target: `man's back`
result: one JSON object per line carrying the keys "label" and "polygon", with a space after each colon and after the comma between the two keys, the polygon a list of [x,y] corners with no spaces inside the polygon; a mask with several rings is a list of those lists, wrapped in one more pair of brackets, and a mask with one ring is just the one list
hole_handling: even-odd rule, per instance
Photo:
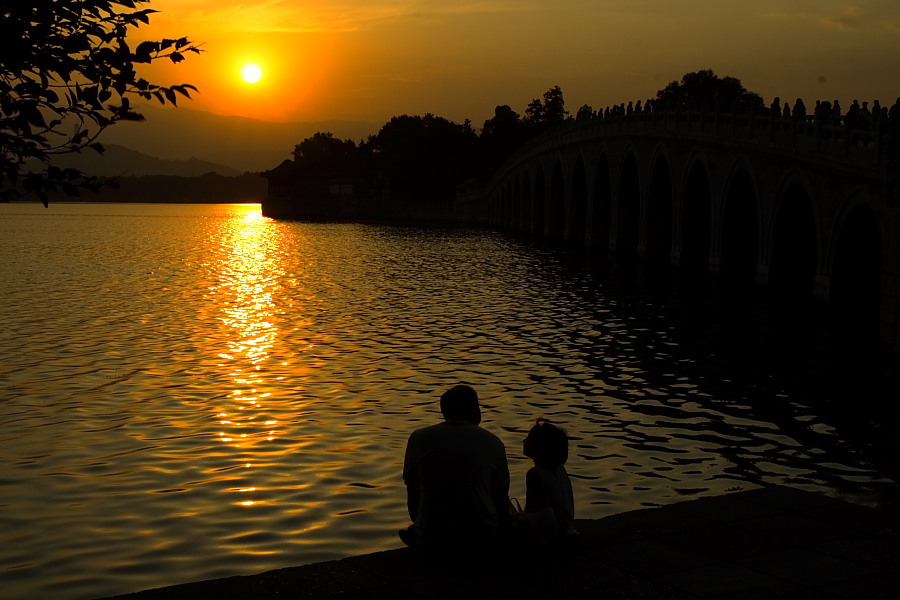
{"label": "man's back", "polygon": [[505,509],[509,486],[509,477],[504,445],[495,435],[469,422],[461,420],[450,420],[417,430],[410,436],[406,452],[403,476],[407,486],[416,486],[419,491],[418,513],[415,517],[416,534],[420,543],[425,546],[470,545],[493,541],[498,537],[500,521],[505,516],[497,513]]}

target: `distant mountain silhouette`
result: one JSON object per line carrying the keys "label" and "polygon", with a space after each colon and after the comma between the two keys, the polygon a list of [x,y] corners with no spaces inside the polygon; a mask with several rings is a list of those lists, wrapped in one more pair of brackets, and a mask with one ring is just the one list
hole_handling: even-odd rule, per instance
{"label": "distant mountain silhouette", "polygon": [[137,108],[147,118],[142,122],[121,122],[105,131],[100,140],[105,145],[117,144],[143,153],[168,159],[186,159],[194,157],[233,167],[240,172],[269,170],[290,157],[295,145],[317,132],[332,132],[336,138],[351,139],[357,142],[375,134],[383,124],[348,121],[328,121],[304,123],[278,123],[240,117],[226,117],[182,107],[176,108],[162,108],[148,105]]}
{"label": "distant mountain silhouette", "polygon": [[226,176],[235,176],[242,173],[232,167],[199,159],[193,156],[187,159],[162,159],[115,144],[105,144],[105,151],[102,155],[90,150],[86,150],[79,154],[60,155],[54,162],[57,166],[75,168],[87,174],[101,176],[127,176],[172,175],[186,177],[197,177],[211,172]]}

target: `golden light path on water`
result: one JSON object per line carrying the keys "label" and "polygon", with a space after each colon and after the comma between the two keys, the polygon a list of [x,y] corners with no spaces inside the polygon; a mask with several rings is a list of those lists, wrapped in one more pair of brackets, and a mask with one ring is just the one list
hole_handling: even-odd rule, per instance
{"label": "golden light path on water", "polygon": [[[350,448],[333,447],[324,454],[337,459],[330,461],[317,450],[323,431],[316,425],[312,406],[294,386],[302,387],[302,378],[316,362],[309,354],[313,344],[272,352],[285,334],[308,339],[302,330],[311,320],[295,313],[317,303],[310,288],[303,284],[305,274],[285,271],[286,256],[307,255],[305,265],[312,270],[315,259],[297,245],[297,235],[285,236],[280,225],[262,216],[258,205],[237,206],[214,233],[211,242],[221,245],[215,255],[222,258],[212,269],[208,304],[223,327],[210,342],[219,345],[206,351],[222,360],[217,366],[232,382],[232,389],[223,403],[213,407],[218,439],[226,457],[239,467],[240,476],[222,490],[230,496],[227,503],[250,510],[271,510],[303,522],[291,537],[299,544],[306,543],[303,536],[326,527],[329,521],[306,513],[325,506],[327,498],[307,493],[302,501],[285,501],[285,493],[315,490],[315,483],[308,480],[285,483],[272,473],[286,473],[291,454],[300,454],[304,472],[315,469],[317,478],[329,478],[329,473],[346,467],[340,456]],[[237,542],[235,549],[245,553],[268,554],[276,552],[261,547],[250,548]],[[292,313],[287,326],[283,324],[286,312]],[[295,296],[303,297],[301,305],[295,303]]]}
{"label": "golden light path on water", "polygon": [[[215,415],[223,429],[218,435],[221,442],[237,449],[247,448],[276,439],[278,421],[273,419],[257,422],[257,412],[272,394],[260,391],[263,381],[260,370],[278,333],[272,317],[274,311],[273,284],[278,274],[270,271],[280,263],[268,261],[266,251],[268,244],[266,221],[255,206],[241,207],[242,212],[227,220],[221,240],[224,246],[220,284],[210,287],[218,301],[213,303],[222,307],[221,321],[233,332],[233,337],[226,339],[227,349],[217,355],[225,361],[240,361],[229,370],[236,386],[229,396],[230,403]],[[259,501],[252,498],[259,486],[229,488],[243,498],[235,503],[242,506],[255,506]],[[253,469],[253,462],[248,462],[245,469]],[[223,362],[219,366],[228,369],[229,363]],[[265,428],[259,432],[260,424]]]}
{"label": "golden light path on water", "polygon": [[[258,481],[253,470],[271,459],[271,449],[265,447],[284,435],[284,422],[264,415],[295,410],[296,406],[284,406],[288,399],[271,390],[286,378],[284,373],[278,374],[267,368],[271,350],[279,335],[274,297],[285,275],[282,261],[277,259],[282,241],[277,231],[273,231],[272,222],[262,216],[258,204],[235,207],[234,214],[223,222],[216,241],[223,247],[215,254],[223,258],[217,268],[217,279],[210,287],[210,305],[218,308],[218,318],[225,327],[225,337],[216,342],[224,347],[212,349],[223,362],[218,365],[234,382],[225,404],[215,407],[215,418],[220,427],[217,438],[238,463],[243,463],[242,484],[226,488],[225,492],[238,495],[229,503],[248,508],[271,503],[265,496],[270,490],[266,481]],[[288,361],[282,361],[279,366],[288,367]]]}

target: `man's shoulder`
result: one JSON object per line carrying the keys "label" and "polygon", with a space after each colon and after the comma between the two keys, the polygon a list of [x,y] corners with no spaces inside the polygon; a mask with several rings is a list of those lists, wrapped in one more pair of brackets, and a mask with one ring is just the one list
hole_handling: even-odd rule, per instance
{"label": "man's shoulder", "polygon": [[439,440],[444,439],[449,435],[445,427],[443,427],[444,423],[438,423],[416,429],[410,433],[408,440],[408,445],[413,446],[419,446],[423,444],[427,444],[440,443]]}
{"label": "man's shoulder", "polygon": [[440,430],[442,423],[438,423],[436,424],[428,425],[416,429],[411,432],[410,437],[419,437],[426,436]]}
{"label": "man's shoulder", "polygon": [[434,438],[478,439],[487,443],[491,443],[503,446],[503,443],[497,435],[479,426],[470,423],[466,423],[458,421],[446,421],[423,427],[413,431],[410,435],[410,440]]}
{"label": "man's shoulder", "polygon": [[486,439],[489,439],[493,441],[502,445],[502,440],[497,435],[490,431],[481,427],[477,428],[478,433],[476,434]]}
{"label": "man's shoulder", "polygon": [[470,444],[476,445],[492,455],[505,457],[506,452],[506,448],[504,443],[497,435],[486,429],[478,427],[468,439]]}

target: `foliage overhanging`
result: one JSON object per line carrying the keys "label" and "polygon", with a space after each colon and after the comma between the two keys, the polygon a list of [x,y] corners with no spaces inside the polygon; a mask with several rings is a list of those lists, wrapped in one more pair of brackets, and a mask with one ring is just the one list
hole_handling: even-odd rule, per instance
{"label": "foliage overhanging", "polygon": [[[190,52],[199,53],[201,49],[186,38],[141,42],[133,50],[125,39],[133,29],[148,23],[155,10],[141,7],[150,0],[29,0],[25,2],[4,2],[0,11],[0,139],[0,200],[9,200],[31,193],[47,204],[47,193],[60,190],[69,195],[78,195],[81,189],[97,190],[102,182],[72,169],[63,169],[53,165],[55,155],[88,150],[103,153],[103,147],[97,140],[101,133],[116,122],[142,120],[142,116],[132,108],[130,99],[135,98],[175,105],[179,95],[188,98],[196,88],[189,84],[163,86],[151,83],[137,74],[136,65],[162,59],[178,63]],[[31,170],[36,163],[43,170]]]}

